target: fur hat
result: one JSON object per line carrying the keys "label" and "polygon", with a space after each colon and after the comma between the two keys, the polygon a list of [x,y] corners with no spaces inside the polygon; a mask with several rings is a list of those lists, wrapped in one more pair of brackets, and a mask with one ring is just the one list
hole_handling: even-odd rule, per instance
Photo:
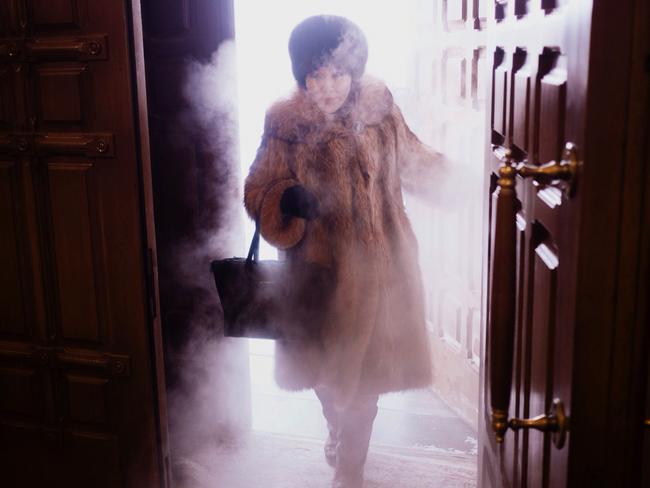
{"label": "fur hat", "polygon": [[289,39],[289,52],[292,63],[292,70],[295,78],[299,85],[304,89],[306,76],[326,63],[332,63],[347,72],[356,80],[362,76],[368,56],[368,50],[366,38],[358,26],[344,17],[329,15],[319,15],[305,19],[294,28]]}

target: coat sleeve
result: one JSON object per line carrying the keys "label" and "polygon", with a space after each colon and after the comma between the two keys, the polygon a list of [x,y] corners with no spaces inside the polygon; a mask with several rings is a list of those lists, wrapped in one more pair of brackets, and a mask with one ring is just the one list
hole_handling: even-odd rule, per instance
{"label": "coat sleeve", "polygon": [[404,190],[418,197],[431,204],[445,206],[453,205],[454,185],[454,167],[450,160],[443,154],[422,143],[416,135],[408,127],[398,106],[393,104],[393,114],[397,135],[397,154],[401,183]]}
{"label": "coat sleeve", "polygon": [[288,161],[289,153],[288,142],[271,136],[266,131],[244,185],[244,201],[245,207],[250,217],[255,220],[259,219],[261,234],[272,245],[280,249],[286,249],[296,245],[303,237],[305,230],[305,219],[296,218],[283,215],[280,209],[280,200],[284,191],[289,187],[299,184],[290,170]]}

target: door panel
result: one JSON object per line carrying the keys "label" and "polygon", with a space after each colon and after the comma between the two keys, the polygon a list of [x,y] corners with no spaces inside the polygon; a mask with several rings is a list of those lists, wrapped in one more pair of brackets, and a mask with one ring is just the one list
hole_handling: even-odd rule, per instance
{"label": "door panel", "polygon": [[13,395],[4,395],[0,401],[0,410],[9,414],[13,415],[26,419],[33,419],[38,417],[43,414],[44,400],[44,387],[42,374],[36,368],[29,368],[19,367],[9,368],[0,368],[0,389],[7,392],[12,391]]}
{"label": "door panel", "polygon": [[88,9],[88,0],[33,0],[27,3],[28,11],[31,17],[31,25],[34,33],[59,31],[82,30],[87,21]]}
{"label": "door panel", "polygon": [[566,94],[566,70],[560,67],[560,63],[566,63],[566,58],[558,53],[546,48],[544,53],[540,56],[539,65],[537,93],[537,105],[536,109],[538,114],[537,125],[534,129],[536,145],[534,154],[536,162],[545,162],[553,160],[559,160],[564,143],[565,100]]}
{"label": "door panel", "polygon": [[[493,60],[493,79],[490,121],[491,140],[496,151],[488,156],[487,170],[491,181],[497,181],[497,187],[490,189],[488,216],[486,268],[489,272],[486,295],[487,324],[508,322],[512,323],[511,337],[503,337],[504,329],[488,329],[486,340],[487,348],[497,355],[483,370],[488,385],[484,391],[483,400],[487,406],[493,399],[510,391],[507,418],[525,419],[550,412],[555,398],[560,398],[569,412],[571,403],[570,375],[572,352],[571,296],[576,293],[571,287],[577,235],[572,225],[580,194],[569,194],[567,185],[550,181],[534,182],[529,178],[514,176],[511,187],[505,184],[508,178],[501,168],[526,163],[533,169],[551,161],[560,161],[566,142],[580,143],[582,136],[579,132],[567,133],[566,124],[583,116],[577,112],[567,113],[567,65],[571,60],[579,66],[580,55],[567,40],[566,27],[575,13],[568,7],[556,8],[555,4],[521,1],[512,3],[499,3],[486,27]],[[531,429],[513,432],[509,428],[501,445],[489,434],[481,461],[500,467],[493,480],[483,479],[485,486],[505,487],[514,486],[546,487],[566,485],[568,446],[555,447],[551,433]],[[503,223],[497,215],[505,209],[512,243],[506,250],[496,246]],[[504,273],[503,266],[512,270],[511,288],[504,301],[501,280],[495,284],[492,279],[495,272]],[[485,410],[484,423],[488,432],[492,430],[490,413]],[[511,203],[496,210],[500,198],[511,198]],[[576,102],[587,95],[585,91],[573,90]],[[488,377],[503,384],[502,390],[495,390]],[[506,359],[503,354],[512,355],[512,360]],[[503,343],[501,349],[490,348]],[[588,24],[588,17],[579,21]]]}
{"label": "door panel", "polygon": [[[534,269],[533,293],[534,301],[532,308],[531,335],[533,347],[530,352],[530,391],[526,392],[529,397],[529,412],[546,412],[550,409],[553,392],[553,358],[557,285],[557,270],[559,263],[557,254],[553,249],[553,243],[546,239],[534,247],[533,265]],[[549,436],[537,431],[530,431],[528,439],[528,461],[527,472],[531,475],[527,478],[531,486],[548,486],[550,440]],[[540,460],[542,465],[540,470]]]}
{"label": "door panel", "polygon": [[7,130],[16,119],[16,106],[18,99],[14,84],[16,80],[13,67],[4,64],[0,66],[0,128],[3,130]]}
{"label": "door panel", "polygon": [[11,13],[0,38],[0,99],[1,103],[0,144],[0,295],[0,423],[1,455],[7,457],[10,486],[137,486],[162,484],[162,449],[157,442],[161,434],[151,341],[155,342],[146,269],[145,201],[141,198],[142,170],[136,136],[136,90],[132,83],[134,49],[129,39],[132,2],[69,0],[27,1],[2,1],[2,11]]}
{"label": "door panel", "polygon": [[65,343],[83,342],[90,343],[106,342],[106,328],[107,324],[104,276],[105,253],[101,234],[102,218],[97,209],[95,182],[97,178],[92,162],[83,160],[63,159],[53,159],[47,162],[49,197],[48,205],[51,217],[52,235],[52,252],[57,280],[55,291],[58,297],[59,334]]}
{"label": "door panel", "polygon": [[493,139],[495,132],[498,136],[498,140],[505,141],[507,112],[507,99],[508,78],[509,68],[504,60],[505,52],[498,46],[494,52],[493,92],[493,99],[491,104],[492,110],[492,123],[491,127],[493,132]]}
{"label": "door panel", "polygon": [[534,68],[528,54],[523,50],[516,53],[518,59],[516,63],[519,67],[514,73],[512,80],[512,116],[511,147],[524,154],[527,154],[529,149],[529,132],[531,128],[531,108],[530,104],[532,72]]}
{"label": "door panel", "polygon": [[21,276],[21,270],[29,263],[26,254],[26,240],[24,225],[24,205],[21,205],[22,193],[20,186],[22,179],[19,161],[0,161],[0,228],[4,229],[0,242],[0,266],[4,271],[0,275],[1,287],[8,292],[0,303],[0,316],[4,318],[0,323],[0,333],[25,338],[29,336],[34,327],[33,319],[28,312],[34,307],[28,307],[29,281]]}
{"label": "door panel", "polygon": [[88,67],[80,63],[45,63],[34,66],[34,87],[36,110],[38,117],[40,130],[50,130],[63,129],[78,130],[82,128],[89,117],[87,103],[93,100],[90,92],[90,76]]}

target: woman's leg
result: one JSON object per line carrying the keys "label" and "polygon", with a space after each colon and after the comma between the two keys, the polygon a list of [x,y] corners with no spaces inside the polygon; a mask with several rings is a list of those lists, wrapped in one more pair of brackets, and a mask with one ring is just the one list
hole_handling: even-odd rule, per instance
{"label": "woman's leg", "polygon": [[336,451],[338,443],[339,414],[334,407],[334,402],[330,392],[327,388],[319,387],[314,390],[321,403],[323,414],[327,422],[328,432],[329,434],[324,447],[325,456],[327,461],[330,466],[335,467],[336,463]]}
{"label": "woman's leg", "polygon": [[336,451],[336,472],[335,479],[342,482],[339,486],[362,486],[363,470],[367,455],[373,424],[378,410],[377,403],[378,395],[359,395],[350,406],[339,414],[338,444]]}
{"label": "woman's leg", "polygon": [[362,487],[363,472],[368,450],[373,424],[378,410],[377,405],[378,395],[358,395],[347,409],[340,411],[335,409],[333,398],[330,391],[325,388],[320,387],[314,390],[321,403],[324,416],[327,421],[329,435],[325,445],[325,455],[328,463],[335,468],[334,487]]}

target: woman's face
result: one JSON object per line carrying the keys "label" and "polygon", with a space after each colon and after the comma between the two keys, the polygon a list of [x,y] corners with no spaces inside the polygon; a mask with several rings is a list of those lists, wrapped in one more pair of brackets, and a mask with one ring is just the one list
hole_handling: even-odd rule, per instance
{"label": "woman's face", "polygon": [[306,92],[311,99],[318,107],[322,111],[327,114],[334,114],[345,102],[350,92],[352,80],[350,74],[339,69],[331,65],[325,65],[306,76]]}

